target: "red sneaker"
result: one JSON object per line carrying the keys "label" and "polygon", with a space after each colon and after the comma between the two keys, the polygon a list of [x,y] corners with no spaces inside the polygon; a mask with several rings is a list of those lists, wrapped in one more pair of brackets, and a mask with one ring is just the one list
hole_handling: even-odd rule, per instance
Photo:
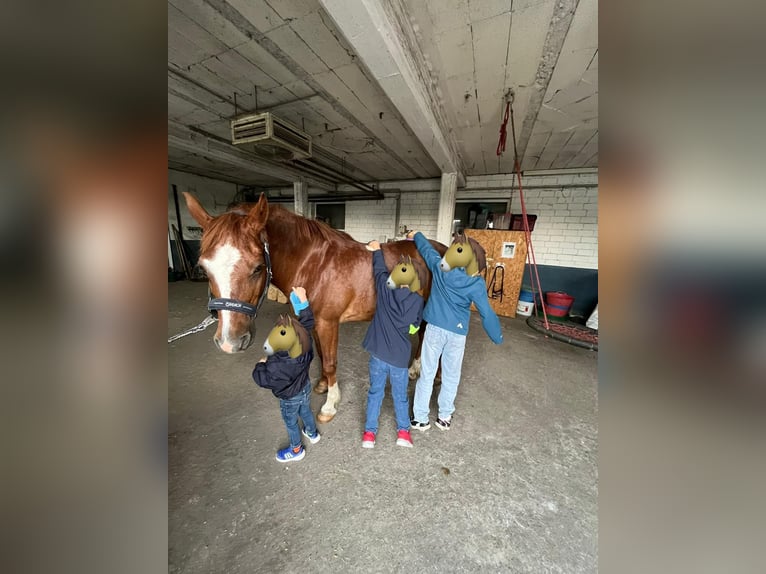
{"label": "red sneaker", "polygon": [[398,446],[409,447],[413,447],[410,431],[408,430],[398,430],[398,437],[396,443]]}
{"label": "red sneaker", "polygon": [[366,431],[363,435],[363,439],[362,448],[374,448],[376,436],[374,432]]}

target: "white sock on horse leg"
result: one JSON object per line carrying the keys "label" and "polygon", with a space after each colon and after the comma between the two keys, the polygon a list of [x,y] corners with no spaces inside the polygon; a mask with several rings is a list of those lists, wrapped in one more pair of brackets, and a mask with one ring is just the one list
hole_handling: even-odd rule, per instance
{"label": "white sock on horse leg", "polygon": [[335,414],[337,405],[340,401],[341,396],[339,388],[339,385],[336,381],[336,384],[332,386],[328,387],[327,399],[320,411],[327,414]]}

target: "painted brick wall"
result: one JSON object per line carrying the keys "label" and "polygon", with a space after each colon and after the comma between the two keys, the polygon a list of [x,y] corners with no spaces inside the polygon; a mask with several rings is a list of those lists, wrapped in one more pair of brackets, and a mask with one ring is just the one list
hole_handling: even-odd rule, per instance
{"label": "painted brick wall", "polygon": [[[539,216],[532,236],[538,264],[589,269],[598,269],[598,249],[597,172],[552,175],[526,175],[523,180],[528,211]],[[439,179],[391,182],[381,182],[380,191],[401,191],[399,224],[420,230],[430,237],[436,236],[439,194]],[[355,201],[346,203],[345,231],[362,243],[374,239],[391,238],[396,236],[396,199],[392,196],[380,201]],[[170,170],[168,183],[177,183],[179,191],[192,191],[211,213],[221,213],[234,195],[236,187],[231,184]],[[509,199],[513,181],[512,174],[497,174],[485,176],[467,176],[465,189],[457,190],[457,201],[487,200],[495,202]],[[175,222],[175,212],[171,192],[169,191],[168,222]],[[185,204],[181,200],[181,209],[184,225],[195,225],[185,208]],[[513,192],[511,211],[521,213],[518,192]],[[292,202],[280,205],[292,211]]]}
{"label": "painted brick wall", "polygon": [[417,229],[427,236],[432,238],[436,236],[439,199],[439,192],[420,192],[418,193],[405,193],[401,194],[400,205],[400,225],[406,225],[407,229]]}
{"label": "painted brick wall", "polygon": [[[542,265],[549,265],[593,269],[598,269],[598,208],[597,173],[572,173],[560,175],[524,176],[523,184],[531,189],[525,189],[525,200],[528,212],[539,216],[532,236],[537,262]],[[422,231],[429,237],[435,237],[437,224],[439,192],[427,189],[438,189],[438,180],[423,180],[410,182],[391,182],[391,187],[402,191],[400,202],[400,223]],[[395,216],[395,199],[389,197],[384,201],[346,202],[346,231],[359,241],[393,236]],[[513,179],[511,173],[485,176],[468,176],[466,188],[457,192],[457,201],[491,200],[495,202],[509,198]],[[513,192],[511,212],[521,213],[518,192]],[[410,189],[418,189],[417,193],[406,193]],[[385,191],[386,183],[380,185]]]}
{"label": "painted brick wall", "polygon": [[352,201],[346,202],[345,224],[345,231],[358,241],[367,242],[374,239],[379,241],[394,237],[395,233],[396,201],[392,196],[383,200],[363,201]]}
{"label": "painted brick wall", "polygon": [[[598,269],[598,243],[597,188],[553,188],[551,189],[535,189],[524,192],[527,212],[538,216],[532,238],[537,264],[594,269]],[[517,193],[512,202],[512,213],[521,213],[521,208]]]}
{"label": "painted brick wall", "polygon": [[[598,269],[598,175],[593,172],[553,175],[525,176],[522,180],[527,211],[538,216],[532,238],[537,264],[593,269]],[[493,199],[510,197],[510,189],[517,189],[512,174],[497,174],[486,176],[467,177],[467,191],[458,191],[457,200],[480,198]],[[518,191],[513,191],[510,212],[521,213]]]}

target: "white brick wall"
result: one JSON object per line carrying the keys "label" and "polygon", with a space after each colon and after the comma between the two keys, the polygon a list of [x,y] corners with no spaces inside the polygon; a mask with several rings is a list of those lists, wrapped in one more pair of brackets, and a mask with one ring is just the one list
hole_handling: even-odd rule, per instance
{"label": "white brick wall", "polygon": [[[538,216],[532,236],[532,240],[537,263],[541,264],[594,269],[598,269],[598,249],[597,188],[583,188],[536,189],[525,190],[524,195],[527,212]],[[521,209],[518,191],[513,195],[512,213],[520,213]]]}
{"label": "white brick wall", "polygon": [[[533,188],[524,191],[527,212],[538,216],[532,237],[537,263],[548,265],[598,269],[597,172],[551,175],[523,175],[522,184]],[[433,238],[436,233],[439,194],[437,180],[420,180],[411,182],[390,182],[391,187],[401,190],[400,209],[400,223],[421,231]],[[346,202],[346,231],[360,242],[394,236],[395,199],[389,198],[383,201]],[[514,176],[510,174],[497,174],[486,176],[468,176],[466,188],[457,192],[457,200],[484,200],[496,202],[509,197]],[[511,212],[521,213],[518,190],[514,183]],[[408,192],[409,189],[418,189],[416,193]]]}
{"label": "white brick wall", "polygon": [[345,224],[345,231],[358,241],[367,242],[374,239],[379,240],[386,238],[391,238],[395,236],[396,198],[390,197],[383,200],[361,201],[346,201]]}
{"label": "white brick wall", "polygon": [[[525,175],[522,180],[525,190],[525,200],[528,212],[539,216],[532,236],[537,262],[541,264],[594,269],[598,269],[598,175],[594,172]],[[400,223],[411,229],[418,229],[431,238],[436,236],[439,194],[439,178],[434,179],[388,182],[380,182],[381,191],[400,192]],[[392,196],[380,201],[351,201],[346,203],[345,231],[360,242],[396,236],[396,198]],[[513,187],[511,212],[520,213],[520,204],[513,174],[495,174],[486,176],[467,176],[465,189],[458,189],[457,200],[483,200],[495,202],[509,199]],[[169,170],[169,183],[177,183],[179,191],[192,191],[211,213],[220,213],[235,194],[236,185]],[[183,225],[195,225],[181,200]],[[170,191],[168,214],[169,222],[175,222],[175,211]],[[292,202],[281,206],[292,210]]]}
{"label": "white brick wall", "polygon": [[435,238],[437,229],[437,225],[439,200],[439,192],[419,192],[417,193],[405,193],[401,194],[400,205],[400,225],[405,225],[409,229],[415,229],[420,231],[428,237]]}

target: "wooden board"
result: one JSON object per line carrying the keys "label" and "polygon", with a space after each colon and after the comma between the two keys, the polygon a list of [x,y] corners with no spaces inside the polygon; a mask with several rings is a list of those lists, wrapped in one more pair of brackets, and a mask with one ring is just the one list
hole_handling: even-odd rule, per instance
{"label": "wooden board", "polygon": [[[490,304],[498,315],[508,317],[515,318],[518,301],[527,255],[527,248],[524,231],[518,231],[465,229],[466,235],[475,239],[485,248],[487,259],[487,269],[485,283],[489,286],[495,267],[499,264],[504,265],[503,294],[502,301],[498,298],[489,298]],[[515,243],[512,257],[504,257],[503,248],[506,243]],[[500,272],[498,271],[497,279],[499,283]],[[507,247],[505,255],[509,255]]]}

